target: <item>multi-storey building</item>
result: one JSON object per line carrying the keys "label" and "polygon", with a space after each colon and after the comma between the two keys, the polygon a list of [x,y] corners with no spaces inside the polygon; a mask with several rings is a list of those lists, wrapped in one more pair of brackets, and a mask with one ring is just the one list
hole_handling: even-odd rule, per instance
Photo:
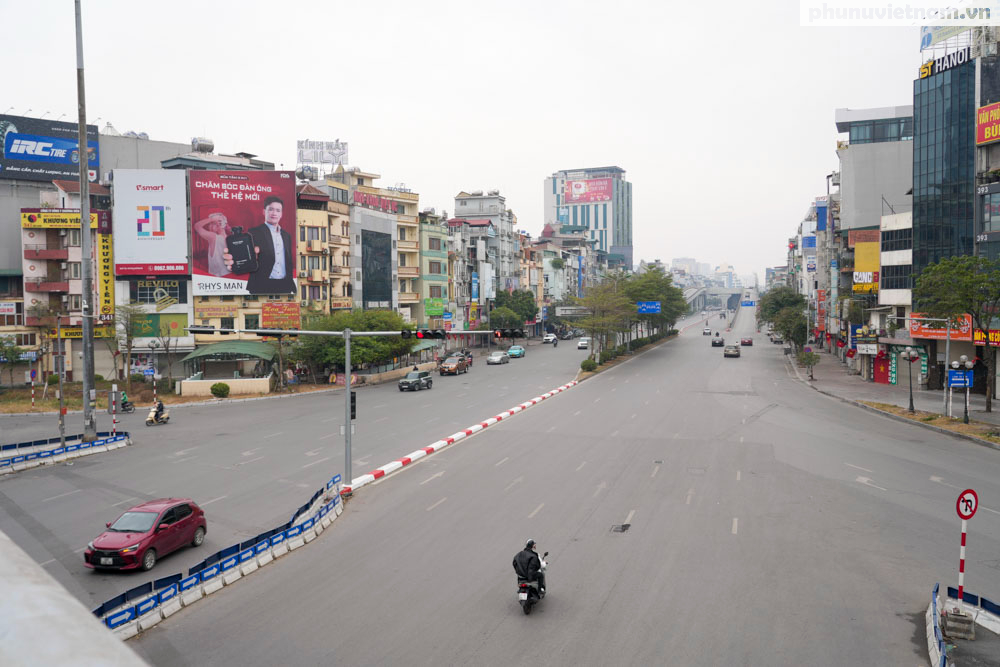
{"label": "multi-storey building", "polygon": [[505,197],[500,194],[499,190],[490,190],[484,195],[482,191],[460,192],[455,198],[455,218],[473,221],[489,221],[496,233],[488,239],[487,249],[491,255],[494,280],[498,290],[515,289],[519,281],[517,265],[518,242],[516,232],[517,217],[506,205]]}
{"label": "multi-storey building", "polygon": [[536,308],[536,318],[532,321],[526,322],[526,327],[531,331],[531,335],[541,335],[543,326],[543,309],[545,305],[544,294],[543,259],[542,252],[532,244],[531,236],[520,231],[519,236],[519,243],[520,251],[519,255],[520,279],[518,289],[531,292],[535,300]]}
{"label": "multi-storey building", "polygon": [[325,192],[305,183],[296,187],[298,236],[297,247],[299,264],[297,268],[300,303],[303,315],[310,314],[328,314],[330,310],[330,269],[332,263],[330,229],[328,206],[330,199]]}
{"label": "multi-storey building", "polygon": [[449,287],[450,264],[449,259],[449,228],[443,216],[437,215],[433,208],[418,214],[421,279],[419,284],[420,302],[416,310],[416,321],[421,326],[451,330],[454,326]]}
{"label": "multi-storey building", "polygon": [[487,321],[496,292],[496,274],[494,270],[498,249],[496,244],[497,230],[490,220],[448,219],[452,260],[452,270],[457,314],[464,317],[468,328],[473,329],[482,321]]}
{"label": "multi-storey building", "polygon": [[329,280],[330,293],[329,306],[331,311],[342,310],[351,310],[353,306],[350,263],[351,259],[350,202],[350,192],[349,187],[336,181],[325,180],[320,187],[329,197],[327,204],[330,259]]}
{"label": "multi-storey building", "polygon": [[632,184],[625,179],[625,170],[616,166],[562,170],[545,179],[544,194],[544,223],[549,224],[579,226],[585,227],[588,238],[596,243],[596,248],[608,255],[608,265],[632,270],[633,263],[632,208]]}

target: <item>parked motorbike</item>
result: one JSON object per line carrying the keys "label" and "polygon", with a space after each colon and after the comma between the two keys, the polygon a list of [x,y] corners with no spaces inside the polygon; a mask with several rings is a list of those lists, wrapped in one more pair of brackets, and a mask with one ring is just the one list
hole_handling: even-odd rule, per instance
{"label": "parked motorbike", "polygon": [[[518,599],[524,614],[529,615],[533,606],[545,596],[545,592],[540,590],[538,581],[529,582],[518,579]],[[545,559],[549,552],[545,552],[540,559],[540,576],[544,582],[548,563]]]}
{"label": "parked motorbike", "polygon": [[169,410],[164,410],[162,414],[157,419],[155,406],[150,409],[145,422],[146,426],[160,425],[168,423],[170,417]]}

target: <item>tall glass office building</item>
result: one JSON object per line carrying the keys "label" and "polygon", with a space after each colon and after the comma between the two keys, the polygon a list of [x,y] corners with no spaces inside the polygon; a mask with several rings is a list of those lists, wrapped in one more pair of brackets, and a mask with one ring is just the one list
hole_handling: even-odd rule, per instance
{"label": "tall glass office building", "polygon": [[945,257],[974,254],[975,155],[976,137],[975,60],[914,80],[913,197],[913,275],[919,275],[923,268]]}

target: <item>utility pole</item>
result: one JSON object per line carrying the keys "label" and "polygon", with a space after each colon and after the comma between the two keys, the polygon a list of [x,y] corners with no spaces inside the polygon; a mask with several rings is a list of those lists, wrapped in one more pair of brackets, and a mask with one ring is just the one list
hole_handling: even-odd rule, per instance
{"label": "utility pole", "polygon": [[345,451],[345,474],[344,478],[349,485],[353,479],[352,472],[352,434],[353,424],[351,417],[352,372],[351,355],[351,329],[346,327],[343,331],[343,337],[345,345],[345,419],[344,423]]}
{"label": "utility pole", "polygon": [[79,126],[78,132],[79,168],[82,269],[82,304],[83,316],[82,329],[83,363],[83,397],[84,429],[83,440],[88,442],[96,439],[94,360],[94,293],[89,192],[89,153],[88,149],[82,35],[81,0],[75,0],[77,79]]}

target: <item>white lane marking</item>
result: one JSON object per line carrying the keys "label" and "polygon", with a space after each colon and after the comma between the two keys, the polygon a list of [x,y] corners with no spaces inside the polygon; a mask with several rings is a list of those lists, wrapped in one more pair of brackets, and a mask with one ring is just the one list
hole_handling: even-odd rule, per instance
{"label": "white lane marking", "polygon": [[53,558],[39,564],[40,567],[44,567],[50,563],[55,562],[56,558]]}
{"label": "white lane marking", "polygon": [[434,509],[440,505],[447,500],[446,496],[426,509],[426,511],[430,511]]}
{"label": "white lane marking", "polygon": [[249,460],[236,463],[235,465],[240,466],[252,463],[258,461],[262,460],[267,457],[263,456],[260,456]]}
{"label": "white lane marking", "polygon": [[535,515],[544,507],[544,503],[542,503],[534,509],[528,516],[527,518],[534,518]]}
{"label": "white lane marking", "polygon": [[603,481],[597,486],[594,495],[592,496],[596,498],[599,493],[603,490],[607,488],[607,483]]}
{"label": "white lane marking", "polygon": [[996,514],[1000,515],[1000,511],[995,510],[984,506],[980,506],[980,508],[986,511]]}
{"label": "white lane marking", "polygon": [[514,480],[506,487],[504,488],[504,492],[508,491],[511,488],[522,481],[523,481],[523,477],[519,477]]}
{"label": "white lane marking", "polygon": [[424,423],[430,423],[436,421],[440,419],[440,417],[433,417],[429,419]]}
{"label": "white lane marking", "polygon": [[268,439],[271,438],[276,437],[282,434],[284,432],[278,432],[264,436],[264,439]]}
{"label": "white lane marking", "polygon": [[594,400],[594,403],[596,403],[600,401],[600,397],[599,397]]}
{"label": "white lane marking", "polygon": [[229,496],[225,495],[210,500],[205,502],[200,503],[200,507],[201,505],[203,507],[228,497]]}
{"label": "white lane marking", "polygon": [[197,457],[187,457],[186,458],[178,459],[171,462],[173,463],[180,463],[192,460]]}
{"label": "white lane marking", "polygon": [[323,440],[335,437],[340,434],[335,433],[331,433],[320,437],[319,440]]}
{"label": "white lane marking", "polygon": [[366,465],[369,463],[371,456],[366,457],[355,460],[360,465]]}
{"label": "white lane marking", "polygon": [[583,461],[576,469],[575,471],[578,472],[587,464],[587,461]]}
{"label": "white lane marking", "polygon": [[736,475],[736,481],[740,481],[741,479],[741,471],[737,470]]}
{"label": "white lane marking", "polygon": [[632,509],[628,514],[624,522],[624,524],[630,524],[634,515],[636,510]]}
{"label": "white lane marking", "polygon": [[691,504],[691,500],[694,494],[695,494],[695,490],[692,488],[688,490],[685,503],[686,505],[690,505]]}
{"label": "white lane marking", "polygon": [[81,492],[82,490],[78,489],[76,490],[60,494],[47,498],[43,499],[42,502],[45,502],[75,494]]}
{"label": "white lane marking", "polygon": [[87,547],[85,546],[74,550],[73,553],[80,553],[84,551]]}
{"label": "white lane marking", "polygon": [[383,404],[379,405],[373,406],[373,409],[381,409],[387,407],[387,404]]}
{"label": "white lane marking", "polygon": [[651,474],[651,478],[655,478],[660,468],[660,465],[656,465],[653,470]]}
{"label": "white lane marking", "polygon": [[496,463],[495,466],[498,467],[509,460],[509,457],[504,457],[504,458]]}
{"label": "white lane marking", "polygon": [[555,430],[556,428],[556,426],[552,426],[547,429],[547,432],[551,432]]}
{"label": "white lane marking", "polygon": [[256,448],[254,449],[245,451],[240,454],[243,456],[251,456],[261,449],[262,448]]}
{"label": "white lane marking", "polygon": [[116,503],[112,504],[112,506],[117,506],[125,504],[137,499],[139,499],[136,497],[130,497]]}
{"label": "white lane marking", "polygon": [[432,404],[426,404],[422,406],[421,405],[421,409],[427,409],[432,407]]}
{"label": "white lane marking", "polygon": [[872,483],[871,479],[866,477],[859,476],[856,478],[856,482],[884,491],[887,491],[887,489],[878,486]]}
{"label": "white lane marking", "polygon": [[578,416],[580,415],[582,411],[579,410],[574,413],[574,416]]}
{"label": "white lane marking", "polygon": [[738,518],[734,517],[733,519],[732,526],[732,534],[737,536],[738,532]]}
{"label": "white lane marking", "polygon": [[631,416],[631,419],[635,419],[637,417],[637,413],[633,413]]}
{"label": "white lane marking", "polygon": [[332,418],[323,419],[322,422],[325,423],[331,422],[336,420],[338,418],[334,417],[330,417]]}
{"label": "white lane marking", "polygon": [[301,470],[324,462],[331,459],[333,457],[323,457],[325,458],[318,459],[302,466],[301,465]]}
{"label": "white lane marking", "polygon": [[961,487],[951,484],[944,482],[942,477],[936,476],[930,476],[930,481],[947,486],[953,488],[961,488]]}
{"label": "white lane marking", "polygon": [[610,390],[613,392],[617,391],[616,390],[616,388],[614,387]]}
{"label": "white lane marking", "polygon": [[858,466],[845,462],[844,461],[844,465],[865,472],[872,473],[875,471],[868,469]]}
{"label": "white lane marking", "polygon": [[617,429],[610,434],[610,437],[614,437],[618,435],[619,431]]}
{"label": "white lane marking", "polygon": [[387,416],[383,416],[385,417],[381,417],[373,421],[375,422],[372,423],[377,423],[388,420],[390,418]]}
{"label": "white lane marking", "polygon": [[310,457],[315,456],[322,451],[322,448],[316,448],[318,449],[311,450],[304,453],[305,455]]}
{"label": "white lane marking", "polygon": [[187,449],[179,450],[174,452],[173,455],[178,456],[183,456],[188,453],[192,451],[197,448],[189,448]]}
{"label": "white lane marking", "polygon": [[744,436],[740,436],[739,441],[741,443],[745,442],[744,441]]}
{"label": "white lane marking", "polygon": [[419,483],[419,485],[423,485],[433,480],[442,476],[443,476],[444,472],[445,471],[441,471],[437,473],[436,473],[430,477]]}

